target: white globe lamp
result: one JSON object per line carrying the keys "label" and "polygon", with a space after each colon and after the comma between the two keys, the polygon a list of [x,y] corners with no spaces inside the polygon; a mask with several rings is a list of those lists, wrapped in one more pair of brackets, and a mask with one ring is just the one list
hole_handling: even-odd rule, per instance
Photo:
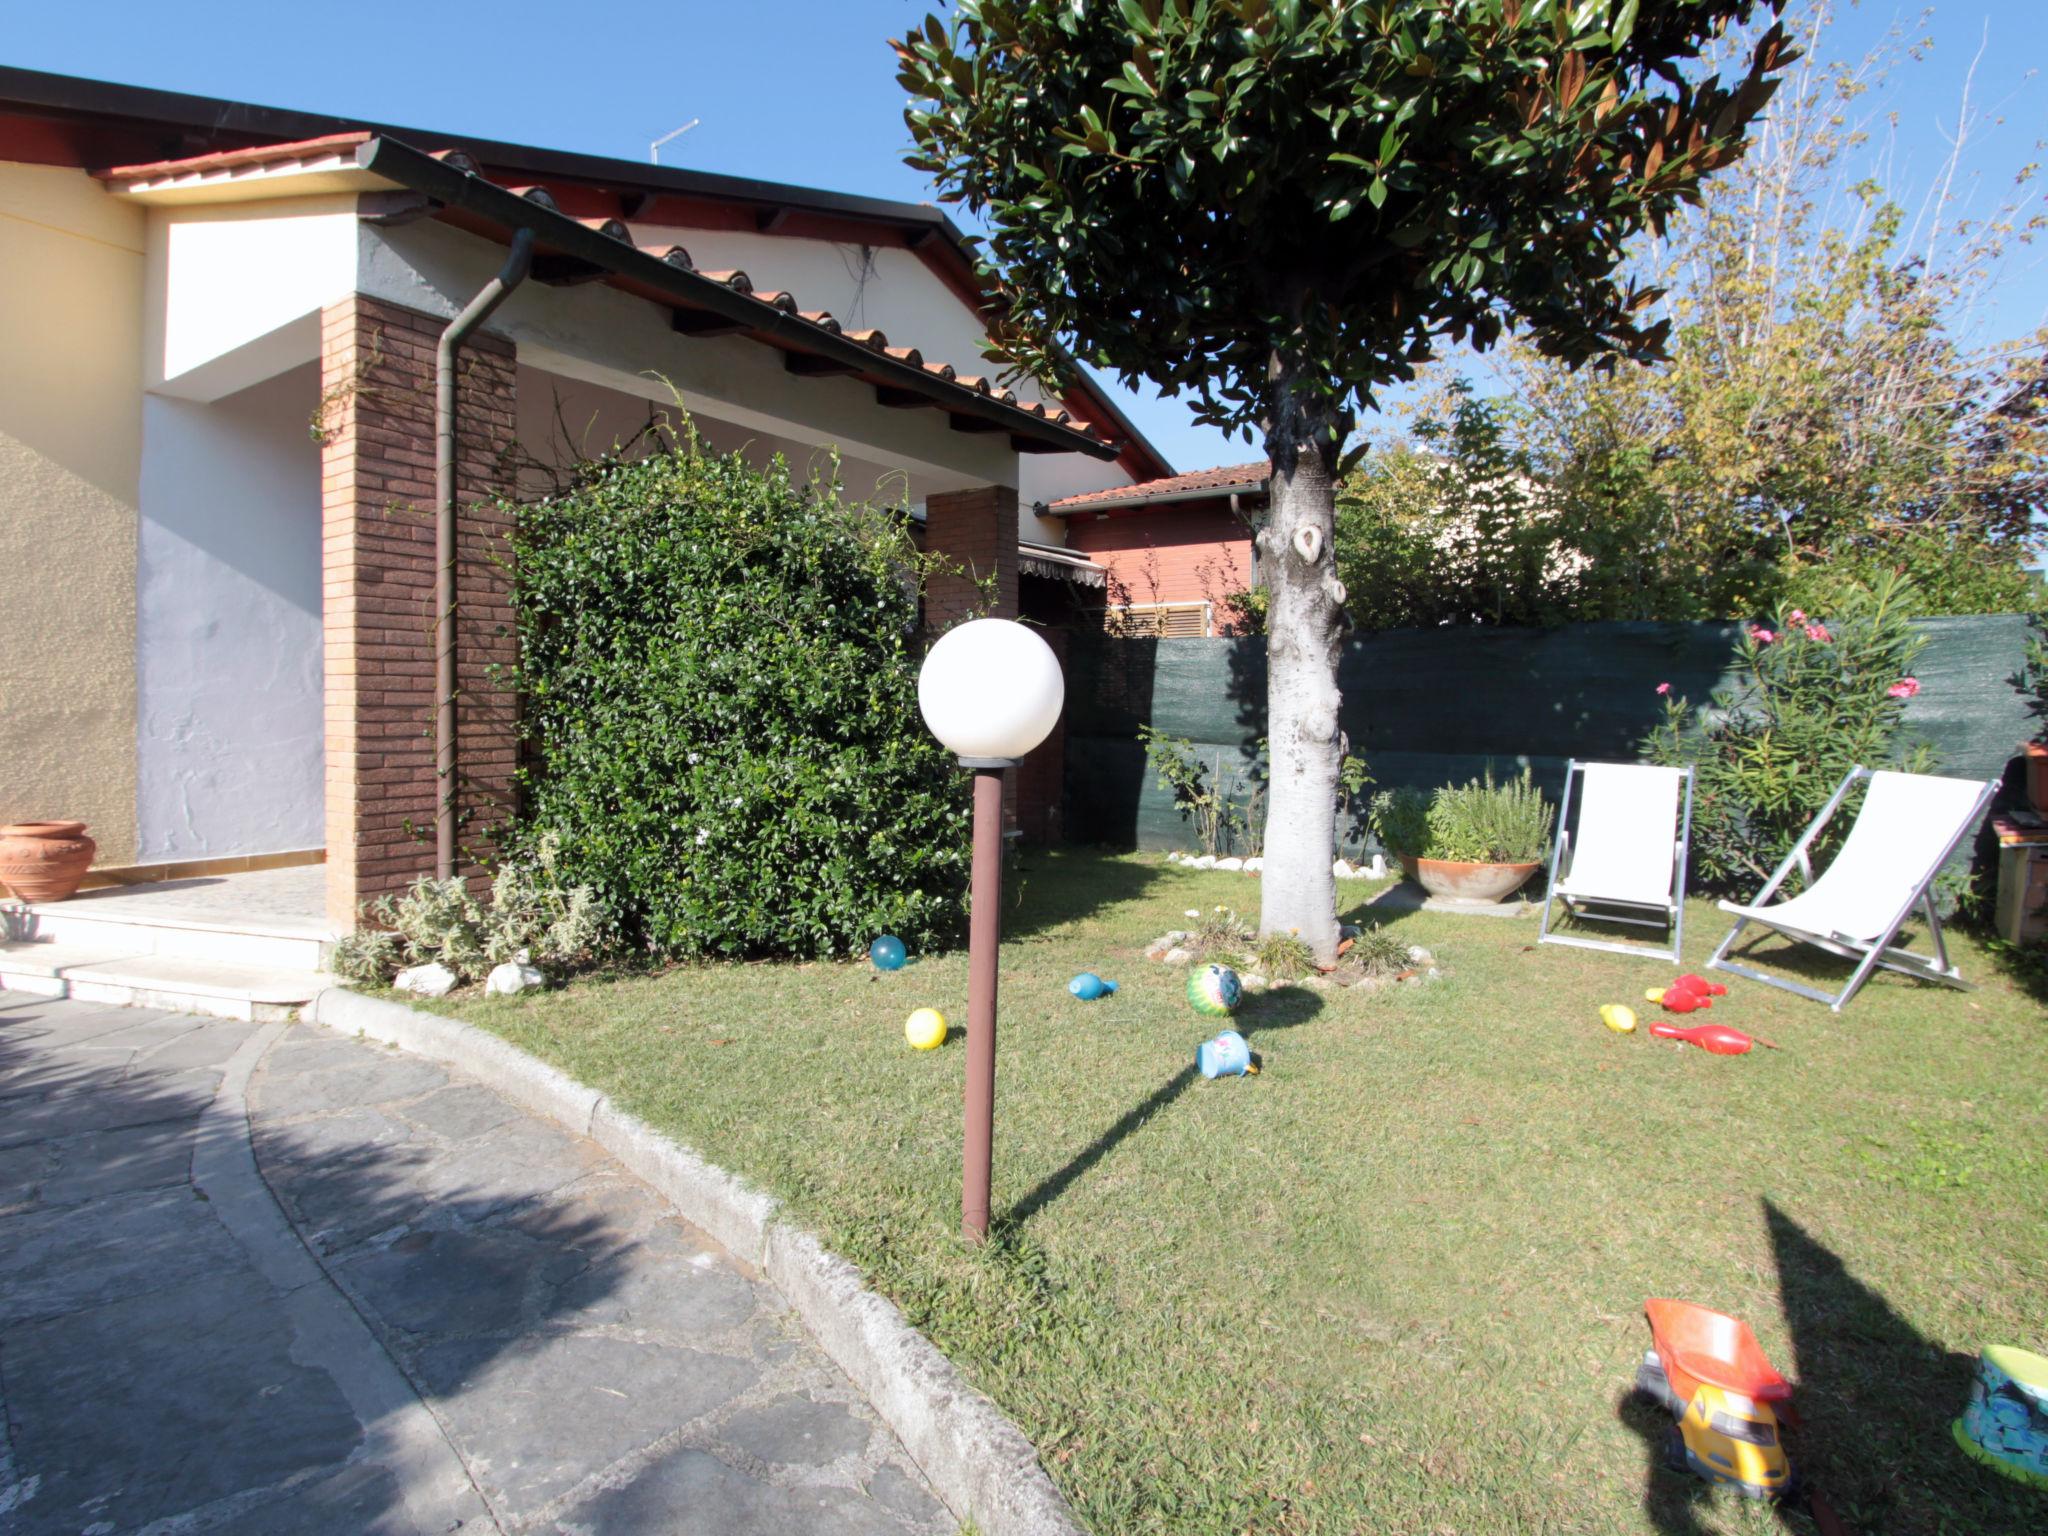
{"label": "white globe lamp", "polygon": [[1057,658],[1041,636],[1020,623],[999,619],[976,619],[948,631],[930,649],[919,676],[919,707],[927,727],[973,774],[972,861],[970,883],[970,958],[963,1150],[962,1231],[971,1242],[985,1239],[990,1219],[998,961],[1003,850],[1003,772],[1040,744],[1056,725],[1064,702],[1064,680]]}
{"label": "white globe lamp", "polygon": [[1058,720],[1064,701],[1064,681],[1058,660],[1043,638],[1030,627],[1010,620],[987,618],[964,623],[947,632],[930,650],[919,675],[919,711],[933,734],[967,766],[1001,766],[1019,761],[1044,740]]}

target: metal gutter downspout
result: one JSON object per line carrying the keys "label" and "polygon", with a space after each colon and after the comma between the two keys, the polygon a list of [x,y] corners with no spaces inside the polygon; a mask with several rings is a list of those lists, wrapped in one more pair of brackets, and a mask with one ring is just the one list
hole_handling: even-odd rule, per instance
{"label": "metal gutter downspout", "polygon": [[436,877],[445,880],[455,874],[457,765],[456,676],[457,446],[457,397],[456,356],[462,344],[529,275],[535,236],[528,228],[515,230],[504,266],[441,333],[436,356],[435,692],[436,840]]}

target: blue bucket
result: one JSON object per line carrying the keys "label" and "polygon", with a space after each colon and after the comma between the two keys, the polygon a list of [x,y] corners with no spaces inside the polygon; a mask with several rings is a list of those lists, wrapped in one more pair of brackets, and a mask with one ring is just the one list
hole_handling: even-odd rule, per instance
{"label": "blue bucket", "polygon": [[1203,1077],[1212,1079],[1222,1076],[1245,1075],[1251,1068],[1251,1054],[1248,1043],[1236,1030],[1225,1030],[1212,1039],[1201,1044],[1197,1054],[1197,1065]]}

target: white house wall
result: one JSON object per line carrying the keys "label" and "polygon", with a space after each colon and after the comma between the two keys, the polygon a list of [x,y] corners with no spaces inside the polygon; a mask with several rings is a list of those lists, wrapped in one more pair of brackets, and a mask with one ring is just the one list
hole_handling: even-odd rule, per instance
{"label": "white house wall", "polygon": [[248,203],[150,209],[145,380],[150,391],[200,400],[215,400],[318,356],[320,311],[354,290],[358,252],[354,195],[343,194]]}
{"label": "white house wall", "polygon": [[319,848],[324,840],[320,462],[308,425],[318,399],[318,367],[307,365],[211,404],[153,394],[144,401],[136,644],[138,720],[137,785],[141,861],[158,862]]}

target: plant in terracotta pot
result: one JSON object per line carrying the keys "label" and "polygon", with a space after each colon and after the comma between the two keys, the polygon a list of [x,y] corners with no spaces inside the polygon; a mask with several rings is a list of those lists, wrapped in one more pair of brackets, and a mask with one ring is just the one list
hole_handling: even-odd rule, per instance
{"label": "plant in terracotta pot", "polygon": [[1496,783],[1490,766],[1482,776],[1460,786],[1445,786],[1426,797],[1412,788],[1380,793],[1371,803],[1374,832],[1410,875],[1432,895],[1472,901],[1500,901],[1515,891],[1538,869],[1550,839],[1554,812],[1536,787],[1529,769],[1505,783]]}
{"label": "plant in terracotta pot", "polygon": [[43,821],[0,826],[0,882],[14,897],[26,902],[57,902],[73,895],[92,864],[97,844],[87,833],[85,823],[74,821]]}

